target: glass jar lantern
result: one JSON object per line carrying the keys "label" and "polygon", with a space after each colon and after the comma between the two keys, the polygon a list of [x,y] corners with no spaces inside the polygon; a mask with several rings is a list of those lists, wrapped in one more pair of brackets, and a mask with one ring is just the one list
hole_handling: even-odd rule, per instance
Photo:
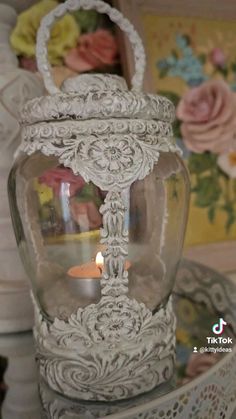
{"label": "glass jar lantern", "polygon": [[[72,398],[91,400],[114,400],[131,397],[151,389],[169,379],[173,373],[175,357],[175,317],[172,306],[171,294],[182,249],[188,208],[189,186],[188,175],[173,137],[171,124],[174,119],[174,107],[167,98],[141,92],[145,63],[145,57],[142,42],[131,24],[116,10],[99,0],[70,0],[59,5],[42,20],[37,39],[37,61],[49,95],[29,101],[22,110],[22,142],[19,155],[9,177],[9,194],[13,222],[20,254],[32,285],[35,308],[35,335],[40,373],[53,389]],[[105,13],[124,30],[129,37],[134,50],[136,71],[129,91],[123,78],[114,75],[86,74],[65,80],[60,91],[53,83],[46,48],[50,29],[55,19],[82,7]]]}

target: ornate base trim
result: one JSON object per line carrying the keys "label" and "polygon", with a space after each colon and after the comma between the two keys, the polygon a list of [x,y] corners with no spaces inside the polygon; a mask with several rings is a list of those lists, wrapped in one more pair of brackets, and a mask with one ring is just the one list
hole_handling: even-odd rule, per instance
{"label": "ornate base trim", "polygon": [[160,384],[170,379],[173,372],[175,359],[175,330],[176,322],[172,307],[171,297],[167,304],[154,315],[142,304],[125,296],[114,298],[104,296],[98,304],[88,306],[84,309],[79,309],[76,314],[71,315],[67,322],[57,319],[51,324],[43,317],[35,303],[35,310],[36,324],[34,332],[37,345],[37,357],[40,373],[52,389],[64,395],[74,399],[109,401],[129,398],[148,391]]}

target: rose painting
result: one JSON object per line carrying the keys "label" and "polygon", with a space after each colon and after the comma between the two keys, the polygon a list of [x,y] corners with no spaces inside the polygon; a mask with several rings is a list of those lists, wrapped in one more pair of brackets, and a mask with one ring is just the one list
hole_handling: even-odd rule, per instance
{"label": "rose painting", "polygon": [[192,189],[189,221],[186,240],[186,245],[190,246],[223,241],[235,240],[236,236],[236,27],[234,21],[211,20],[202,18],[194,18],[158,16],[154,14],[144,13],[142,19],[143,33],[148,55],[149,66],[153,83],[153,90],[170,98],[176,106],[176,118],[174,133],[181,149],[190,173]]}
{"label": "rose painting", "polygon": [[[84,72],[101,72],[120,73],[118,43],[115,34],[114,26],[107,16],[99,13],[94,10],[84,10],[82,9],[71,13],[67,13],[53,25],[50,38],[48,44],[48,57],[56,84],[60,86],[65,79]],[[21,67],[30,71],[37,72],[37,66],[35,54],[36,40],[37,31],[44,16],[53,10],[61,2],[58,0],[41,0],[18,15],[16,26],[12,31],[10,40],[12,47],[19,59],[19,63]]]}
{"label": "rose painting", "polygon": [[[48,59],[51,66],[55,84],[60,87],[66,79],[84,73],[110,73],[121,74],[118,43],[116,36],[115,26],[107,16],[99,13],[95,10],[87,10],[82,9],[66,14],[53,24],[48,45]],[[102,219],[99,208],[105,196],[93,184],[87,184],[80,176],[75,176],[71,170],[59,165],[53,169],[47,171],[34,181],[36,195],[39,202],[39,214],[42,233],[49,238],[57,240],[59,236],[63,239],[64,235],[80,234],[89,232],[91,238],[98,234],[102,223]],[[32,72],[36,72],[39,77],[36,59],[36,37],[42,18],[65,0],[40,0],[18,15],[16,24],[10,36],[11,45],[18,58],[20,67]],[[100,164],[111,165],[116,163],[105,158],[107,153],[103,152],[99,158]],[[128,164],[129,156],[123,163]]]}

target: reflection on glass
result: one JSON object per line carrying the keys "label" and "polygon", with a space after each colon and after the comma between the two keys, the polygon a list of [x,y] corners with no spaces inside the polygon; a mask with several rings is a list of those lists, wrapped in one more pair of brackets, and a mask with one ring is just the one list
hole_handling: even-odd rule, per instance
{"label": "reflection on glass", "polygon": [[[16,164],[11,173],[9,183],[11,190],[11,204],[19,248],[26,267],[33,284],[33,289],[44,312],[50,317],[67,318],[79,308],[99,301],[101,297],[100,281],[103,268],[103,262],[96,263],[96,256],[105,249],[100,243],[100,229],[102,225],[102,218],[99,210],[107,194],[91,182],[87,184],[79,174],[75,175],[71,169],[61,165],[55,157],[47,157],[38,152],[29,157],[24,157]],[[145,303],[150,310],[155,311],[168,297],[172,289],[177,267],[182,249],[187,207],[188,180],[185,168],[179,157],[171,153],[162,153],[158,163],[147,177],[132,184],[131,188],[121,192],[126,209],[124,222],[129,235],[128,255],[124,266],[129,273],[129,297]]]}

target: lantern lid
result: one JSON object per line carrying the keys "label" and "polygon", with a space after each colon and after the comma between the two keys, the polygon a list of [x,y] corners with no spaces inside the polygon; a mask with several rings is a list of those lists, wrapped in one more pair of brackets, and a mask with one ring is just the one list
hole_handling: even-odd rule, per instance
{"label": "lantern lid", "polygon": [[173,104],[167,98],[154,94],[148,94],[138,91],[128,90],[127,84],[123,78],[115,75],[103,74],[85,74],[65,80],[59,93],[34,99],[27,102],[22,111],[21,116],[21,122],[24,124],[30,124],[38,122],[70,119],[75,120],[85,120],[93,118],[99,119],[116,118],[122,118],[152,120],[157,120],[165,122],[173,122],[175,113]]}
{"label": "lantern lid", "polygon": [[[142,41],[132,24],[117,10],[101,0],[67,0],[66,2],[58,4],[56,8],[50,11],[42,20],[37,34],[36,55],[38,69],[42,76],[49,95],[31,100],[24,106],[21,117],[22,123],[26,125],[41,122],[64,120],[81,120],[119,118],[132,119],[155,120],[170,124],[174,119],[174,106],[168,99],[154,94],[144,94],[142,90],[146,59]],[[47,44],[50,37],[50,31],[55,21],[68,13],[82,8],[86,10],[94,9],[100,13],[107,14],[112,21],[117,24],[128,37],[134,53],[134,74],[131,81],[131,90],[129,90],[125,81],[122,77],[106,74],[83,74],[66,80],[60,88],[55,85],[50,64],[48,60]]]}

